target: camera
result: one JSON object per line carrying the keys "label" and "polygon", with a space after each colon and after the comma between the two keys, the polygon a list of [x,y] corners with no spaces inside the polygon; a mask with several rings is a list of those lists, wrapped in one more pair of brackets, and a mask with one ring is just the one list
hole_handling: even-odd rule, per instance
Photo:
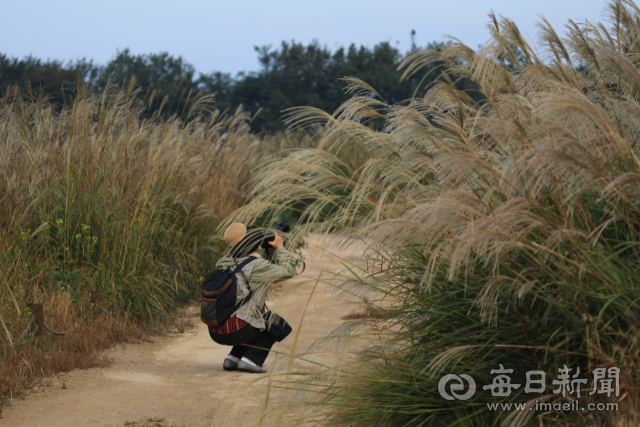
{"label": "camera", "polygon": [[[261,247],[265,249],[271,249],[274,247],[268,243],[275,240],[275,234],[272,232],[267,232],[264,236]],[[275,230],[280,231],[285,233],[290,231],[290,227],[286,221],[283,219],[275,229]]]}

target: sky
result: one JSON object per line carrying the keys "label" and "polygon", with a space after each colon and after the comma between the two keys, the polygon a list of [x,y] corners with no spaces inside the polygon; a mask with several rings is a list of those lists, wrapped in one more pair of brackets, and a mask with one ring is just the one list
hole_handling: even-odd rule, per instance
{"label": "sky", "polygon": [[277,48],[283,40],[308,43],[315,39],[332,50],[353,43],[370,47],[387,40],[403,52],[409,50],[411,29],[415,29],[417,45],[423,45],[452,36],[475,48],[489,39],[487,14],[492,10],[497,14],[512,19],[530,39],[537,40],[536,23],[542,14],[561,34],[568,19],[603,21],[604,0],[393,0],[327,0],[323,1],[285,0],[242,1],[194,0],[169,1],[161,0],[56,0],[2,0],[3,17],[0,26],[0,53],[14,57],[23,57],[30,54],[43,59],[74,60],[84,57],[102,65],[114,57],[118,49],[129,48],[134,54],[166,51],[175,56],[181,56],[201,73],[220,71],[235,74],[241,71],[257,71],[259,66],[254,46],[272,45]]}

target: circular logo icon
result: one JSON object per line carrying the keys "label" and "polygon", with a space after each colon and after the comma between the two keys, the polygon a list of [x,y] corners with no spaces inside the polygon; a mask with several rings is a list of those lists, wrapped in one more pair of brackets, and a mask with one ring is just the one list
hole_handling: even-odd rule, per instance
{"label": "circular logo icon", "polygon": [[[463,400],[461,401],[469,400],[475,394],[476,388],[475,380],[470,376],[466,374],[457,375],[453,374],[447,374],[441,378],[438,384],[438,390],[440,395],[445,399],[450,401],[453,400]],[[463,393],[457,393],[463,391],[465,388],[465,381],[469,388]]]}

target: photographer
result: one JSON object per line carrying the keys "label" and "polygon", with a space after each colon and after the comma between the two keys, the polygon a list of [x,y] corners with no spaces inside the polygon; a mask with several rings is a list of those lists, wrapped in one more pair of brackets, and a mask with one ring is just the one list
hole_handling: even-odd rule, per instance
{"label": "photographer", "polygon": [[237,287],[237,301],[250,297],[221,327],[208,327],[211,338],[218,344],[232,346],[231,352],[223,363],[223,369],[229,371],[236,370],[254,373],[263,373],[267,371],[266,367],[262,366],[276,340],[269,335],[263,315],[268,284],[288,279],[295,275],[296,260],[293,254],[284,248],[282,235],[275,233],[275,240],[268,242],[270,246],[268,257],[271,261],[264,259],[259,251],[265,237],[265,233],[253,227],[248,227],[240,223],[233,223],[225,230],[224,239],[230,249],[228,255],[221,258],[216,264],[216,269],[226,269],[236,266],[251,257],[256,257],[236,273]]}

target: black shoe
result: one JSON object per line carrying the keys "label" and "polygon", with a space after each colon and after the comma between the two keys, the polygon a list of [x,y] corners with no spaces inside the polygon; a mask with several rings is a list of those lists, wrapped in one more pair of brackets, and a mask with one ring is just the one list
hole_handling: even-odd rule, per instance
{"label": "black shoe", "polygon": [[223,363],[223,369],[226,371],[236,371],[238,368],[238,363],[226,357]]}
{"label": "black shoe", "polygon": [[246,362],[242,360],[240,360],[237,365],[237,370],[242,372],[257,373],[265,373],[267,372],[267,368],[263,366],[256,366]]}

